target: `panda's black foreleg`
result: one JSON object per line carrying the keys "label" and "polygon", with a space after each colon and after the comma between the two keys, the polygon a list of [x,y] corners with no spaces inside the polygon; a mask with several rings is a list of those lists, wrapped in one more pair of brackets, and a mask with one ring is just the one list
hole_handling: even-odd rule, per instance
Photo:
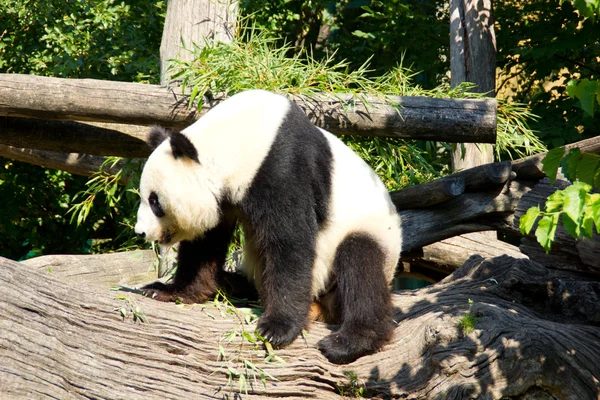
{"label": "panda's black foreleg", "polygon": [[156,282],[146,286],[142,290],[146,296],[162,301],[180,301],[184,303],[202,303],[215,293],[219,285],[221,274],[235,226],[235,220],[224,218],[216,227],[208,231],[201,237],[191,241],[181,241],[177,254],[177,267],[174,278],[173,283],[167,284]]}
{"label": "panda's black foreleg", "polygon": [[348,236],[338,247],[334,263],[334,270],[337,280],[337,297],[340,307],[341,326],[338,330],[320,341],[319,346],[324,355],[332,362],[338,364],[351,362],[362,356],[375,352],[380,348],[391,338],[393,331],[392,307],[389,287],[385,277],[383,267],[385,260],[385,255],[376,241],[368,235],[356,233]]}
{"label": "panda's black foreleg", "polygon": [[284,346],[293,342],[306,325],[311,301],[312,265],[314,258],[314,245],[310,234],[302,237],[289,237],[287,243],[282,242],[282,237],[278,237],[277,242],[269,243],[264,247],[264,264],[261,279],[260,297],[265,309],[258,323],[257,329],[260,334],[276,346]]}

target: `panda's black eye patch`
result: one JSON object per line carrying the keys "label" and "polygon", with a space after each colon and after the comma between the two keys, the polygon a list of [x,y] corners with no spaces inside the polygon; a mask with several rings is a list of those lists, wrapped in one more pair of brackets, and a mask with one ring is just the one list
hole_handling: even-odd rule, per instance
{"label": "panda's black eye patch", "polygon": [[149,204],[152,211],[155,215],[156,217],[160,218],[166,215],[159,201],[158,196],[155,192],[151,192],[148,199]]}

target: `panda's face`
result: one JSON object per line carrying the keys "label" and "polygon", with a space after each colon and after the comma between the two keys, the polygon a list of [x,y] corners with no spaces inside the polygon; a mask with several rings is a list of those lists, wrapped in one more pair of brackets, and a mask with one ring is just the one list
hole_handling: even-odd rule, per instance
{"label": "panda's face", "polygon": [[[142,173],[140,185],[141,200],[137,215],[137,220],[134,231],[148,241],[157,241],[163,245],[170,245],[183,240],[192,240],[200,236],[207,230],[217,225],[219,220],[219,208],[217,199],[219,191],[215,186],[206,168],[195,158],[189,157],[178,153],[179,149],[175,149],[176,144],[170,140],[166,140],[157,147],[148,159]],[[191,146],[189,142],[185,145]]]}

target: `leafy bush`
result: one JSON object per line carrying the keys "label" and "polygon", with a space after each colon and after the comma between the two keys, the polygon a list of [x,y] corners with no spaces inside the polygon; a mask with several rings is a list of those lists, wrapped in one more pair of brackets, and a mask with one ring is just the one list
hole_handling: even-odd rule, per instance
{"label": "leafy bush", "polygon": [[[112,0],[82,0],[78,1],[60,0],[3,0],[0,4],[0,72],[21,73],[76,78],[91,78],[145,82],[159,82],[158,58],[166,1],[140,1],[116,2]],[[120,225],[133,216],[136,207],[125,201],[111,204],[111,199],[121,194],[123,187],[114,192],[97,192],[94,197],[95,207],[89,209],[88,219],[85,224],[72,224],[67,211],[77,203],[76,194],[87,190],[85,177],[73,176],[67,173],[0,158],[0,231],[0,255],[17,259],[52,253],[86,253],[94,250],[101,239],[117,238],[102,244],[103,249],[116,249],[128,242],[127,231]]]}
{"label": "leafy bush", "polygon": [[0,72],[22,73],[73,78],[92,78],[131,81],[146,81],[159,82],[159,61],[158,48],[160,44],[166,2],[156,0],[148,2],[138,0],[126,2],[116,2],[112,0],[82,0],[73,2],[68,0],[3,0],[0,10]]}
{"label": "leafy bush", "polygon": [[[530,111],[541,118],[531,123],[531,127],[539,132],[539,136],[548,147],[556,147],[598,135],[600,123],[600,114],[593,117],[583,112],[589,104],[589,95],[580,103],[578,99],[569,96],[566,85],[570,80],[595,81],[599,80],[600,62],[600,21],[596,18],[583,18],[571,1],[548,1],[544,0],[520,1],[503,0],[495,3],[494,8],[495,13],[497,46],[497,65],[504,71],[498,82],[498,89],[507,94],[512,99],[529,105]],[[575,1],[586,8],[598,1]],[[579,92],[572,88],[574,94]]]}

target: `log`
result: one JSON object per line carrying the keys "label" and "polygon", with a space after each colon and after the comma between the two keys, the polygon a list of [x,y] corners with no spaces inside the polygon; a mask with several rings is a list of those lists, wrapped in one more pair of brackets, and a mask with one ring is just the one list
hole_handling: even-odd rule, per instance
{"label": "log", "polygon": [[26,260],[19,263],[28,268],[41,274],[47,274],[61,281],[79,285],[92,284],[99,287],[108,288],[125,285],[134,285],[149,281],[156,280],[158,262],[156,254],[151,250],[137,250],[135,251],[123,252],[99,255],[46,255]]}
{"label": "log", "polygon": [[390,193],[397,210],[401,210],[413,208],[425,208],[437,204],[448,201],[461,195],[465,192],[475,192],[496,187],[502,187],[512,176],[513,180],[517,176],[511,173],[511,162],[506,161],[504,162],[491,163],[461,171],[445,177]]}
{"label": "log", "polygon": [[[73,153],[64,153],[41,150],[33,150],[4,145],[0,145],[0,157],[3,157],[40,166],[47,168],[51,168],[65,171],[75,175],[90,176],[96,172],[99,171],[104,161],[104,157]],[[108,171],[115,174],[119,167],[118,165]]]}
{"label": "log", "polygon": [[[418,269],[422,275],[427,276],[427,271],[423,271],[424,268],[434,271],[432,278],[442,273],[446,276],[464,264],[468,258],[474,255],[479,255],[485,258],[490,258],[504,255],[508,255],[515,259],[520,258],[529,258],[521,252],[518,247],[496,239],[492,239],[488,236],[480,233],[472,233],[450,238],[423,247],[419,254],[413,254],[403,258],[403,261],[407,261],[411,264],[408,273]],[[432,282],[436,282],[442,279],[436,279]]]}
{"label": "log", "polygon": [[[264,362],[266,352],[263,347],[242,342],[241,331],[252,332],[256,326],[212,303],[183,307],[170,303],[163,303],[128,292],[117,292],[55,276],[27,265],[0,258],[0,388],[5,398],[53,397],[58,398],[148,399],[216,397],[337,399],[358,394],[364,397],[437,399],[484,398],[539,398],[590,399],[600,397],[600,346],[600,298],[600,284],[565,272],[551,271],[527,260],[516,260],[506,256],[490,259],[474,257],[443,282],[423,289],[392,294],[397,325],[392,341],[378,353],[342,366],[329,364],[316,348],[316,342],[332,331],[323,323],[314,323],[307,335],[275,353],[283,362]],[[258,376],[255,381],[247,361],[267,374],[264,385]],[[459,327],[466,315],[475,323],[471,332]],[[244,376],[248,393],[239,385],[240,375]],[[219,345],[223,350],[226,359],[219,359]],[[135,321],[131,310],[135,310],[140,319]]]}
{"label": "log", "polygon": [[7,146],[66,153],[73,153],[93,155],[128,157],[129,158],[146,157],[150,154],[150,150],[145,141],[148,129],[144,127],[132,127],[128,125],[119,124],[115,125],[97,125],[76,121],[59,121],[28,118],[0,117],[0,144]]}
{"label": "log", "polygon": [[[189,125],[210,108],[209,102],[197,113],[194,108],[188,110],[188,97],[176,88],[165,89],[160,86],[86,79],[68,79],[15,74],[0,74],[0,116],[34,118],[52,120],[68,120],[112,122],[140,125],[159,125],[170,128],[179,129]],[[354,134],[372,136],[383,136],[454,142],[496,142],[496,100],[448,99],[389,96],[379,98],[338,94],[320,94],[312,97],[292,96],[293,100],[303,109],[315,124],[337,134]],[[81,152],[81,148],[62,151]],[[9,145],[17,144],[2,142]]]}
{"label": "log", "polygon": [[513,224],[513,214],[521,196],[531,189],[531,185],[527,182],[523,183],[515,180],[485,191],[464,194],[446,202],[422,209],[405,209],[398,211],[401,221],[402,243],[402,251],[409,254],[425,246],[451,237],[473,232],[496,230],[507,233],[519,233]]}

